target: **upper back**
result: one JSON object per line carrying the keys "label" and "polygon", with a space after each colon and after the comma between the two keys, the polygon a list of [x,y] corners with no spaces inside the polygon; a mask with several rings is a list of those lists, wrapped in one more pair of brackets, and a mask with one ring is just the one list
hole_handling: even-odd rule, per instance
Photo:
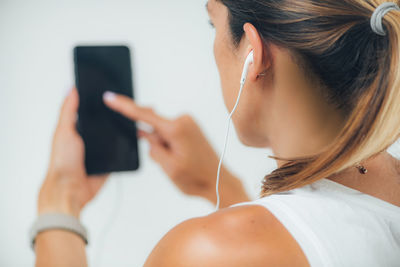
{"label": "upper back", "polygon": [[394,266],[400,266],[400,208],[379,199],[360,192],[327,179],[323,179],[311,185],[296,189],[291,191],[262,198],[252,202],[238,204],[233,206],[252,204],[260,205],[268,209],[282,224],[290,233],[301,247],[311,266]]}

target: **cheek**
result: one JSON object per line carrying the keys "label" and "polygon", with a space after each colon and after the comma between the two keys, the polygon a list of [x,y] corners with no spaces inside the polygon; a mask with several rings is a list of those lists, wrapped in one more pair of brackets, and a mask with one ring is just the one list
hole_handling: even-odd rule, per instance
{"label": "cheek", "polygon": [[222,44],[221,39],[218,33],[216,33],[214,41],[214,55],[217,67],[220,74],[220,77],[224,72],[224,65],[223,58],[222,53],[223,55],[223,50],[221,46]]}
{"label": "cheek", "polygon": [[237,92],[238,87],[240,78],[237,73],[238,72],[236,68],[237,64],[236,60],[231,47],[227,43],[226,37],[217,33],[215,38],[214,45],[214,54],[216,63],[219,73],[223,95],[225,104],[230,111],[233,107],[235,99],[232,99],[235,97],[234,93]]}
{"label": "cheek", "polygon": [[233,123],[235,127],[236,132],[241,142],[245,145],[251,147],[257,147],[261,148],[268,147],[268,140],[263,126],[266,122],[264,117],[260,116],[261,110],[259,105],[261,101],[253,96],[248,94],[250,88],[245,87],[243,90],[242,97],[239,104],[237,111],[233,117]]}

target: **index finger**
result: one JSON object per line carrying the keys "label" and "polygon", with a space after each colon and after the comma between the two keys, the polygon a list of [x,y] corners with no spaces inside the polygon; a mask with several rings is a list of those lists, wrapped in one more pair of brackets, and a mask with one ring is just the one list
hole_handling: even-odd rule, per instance
{"label": "index finger", "polygon": [[104,101],[107,106],[111,109],[117,112],[134,121],[142,121],[150,125],[157,131],[163,131],[168,126],[169,120],[160,116],[155,113],[152,109],[138,106],[132,99],[126,96],[118,94],[111,92],[106,92],[103,96]]}

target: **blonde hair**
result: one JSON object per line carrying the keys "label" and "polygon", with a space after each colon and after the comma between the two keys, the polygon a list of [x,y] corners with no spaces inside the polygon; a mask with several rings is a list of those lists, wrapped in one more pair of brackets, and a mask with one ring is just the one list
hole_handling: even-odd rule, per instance
{"label": "blonde hair", "polygon": [[360,0],[327,0],[323,1],[309,0],[220,0],[229,10],[230,26],[234,43],[238,45],[243,35],[243,23],[250,22],[255,26],[266,43],[271,42],[285,47],[300,57],[305,66],[315,74],[327,90],[328,101],[347,113],[346,124],[333,142],[323,151],[311,157],[295,158],[288,159],[272,157],[286,162],[283,166],[275,170],[264,178],[261,197],[304,186],[353,166],[384,151],[400,137],[400,11],[389,11],[382,20],[387,36],[381,36],[372,31],[370,24],[370,18],[377,7],[386,1]]}

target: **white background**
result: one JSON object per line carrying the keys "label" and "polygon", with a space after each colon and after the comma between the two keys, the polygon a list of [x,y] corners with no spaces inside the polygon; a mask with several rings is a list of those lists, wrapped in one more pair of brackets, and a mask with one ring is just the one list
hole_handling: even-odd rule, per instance
{"label": "white background", "polygon": [[[221,152],[225,134],[227,112],[223,103],[217,70],[215,66],[212,49],[214,33],[207,22],[208,18],[204,7],[206,0],[100,1],[87,0],[45,1],[0,0],[0,189],[0,266],[34,266],[34,255],[29,247],[28,230],[35,218],[37,194],[47,169],[51,139],[61,103],[67,90],[73,86],[72,48],[77,44],[127,44],[132,47],[137,103],[154,107],[159,114],[172,118],[185,112],[193,115],[216,150]],[[213,211],[214,207],[202,199],[184,196],[172,184],[158,166],[148,157],[148,145],[142,140],[140,144],[142,166],[140,171],[113,176],[98,196],[83,212],[82,220],[89,230],[90,244],[87,251],[91,266],[141,266],[153,247],[164,234],[176,224],[191,217],[205,215]],[[275,168],[275,162],[266,157],[271,154],[269,150],[250,149],[240,144],[234,132],[232,132],[225,162],[230,169],[243,180],[250,195],[256,199],[263,176]]]}

